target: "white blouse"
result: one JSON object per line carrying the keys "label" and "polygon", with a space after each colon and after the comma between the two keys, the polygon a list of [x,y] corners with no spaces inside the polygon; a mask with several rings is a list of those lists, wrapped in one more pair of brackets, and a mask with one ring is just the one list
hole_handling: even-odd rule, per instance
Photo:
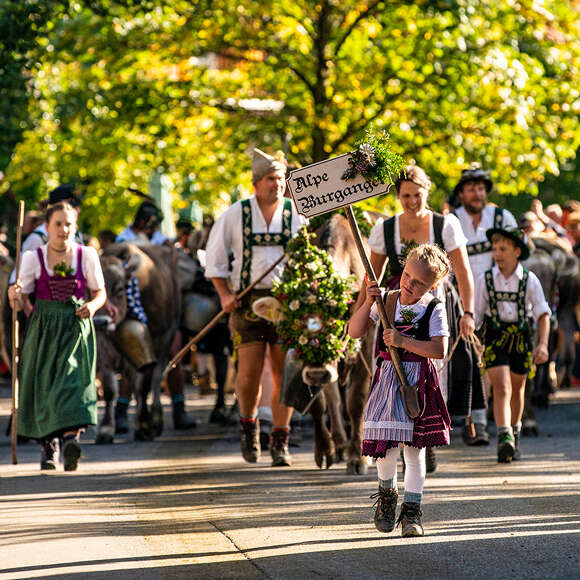
{"label": "white blouse", "polygon": [[[439,302],[433,309],[429,323],[429,336],[449,336],[448,323],[444,302]],[[424,314],[428,305],[435,297],[432,293],[427,293],[421,297],[419,301],[414,304],[401,306],[399,298],[397,301],[394,318],[396,322],[404,322],[401,313],[401,309],[412,310],[414,315],[411,324],[417,322]],[[377,323],[380,319],[376,302],[371,306],[370,318],[373,322]],[[382,296],[384,301],[385,291]]]}
{"label": "white blouse", "polygon": [[[82,246],[82,271],[86,279],[87,287],[93,291],[99,290],[105,287],[104,279],[97,250],[92,247],[88,246]],[[30,294],[34,292],[36,280],[41,276],[41,268],[36,249],[23,253],[20,272],[20,278],[23,294]],[[41,247],[46,269],[49,276],[54,275],[54,271],[48,266],[47,255],[47,243]],[[71,266],[74,273],[77,271],[77,266],[78,244],[74,243],[72,252],[73,257]]]}
{"label": "white blouse", "polygon": [[[220,216],[211,229],[206,248],[206,267],[205,274],[206,278],[230,278],[234,290],[239,289],[243,255],[242,208],[241,201],[237,201]],[[284,252],[284,248],[280,246],[254,246],[252,250],[251,273],[251,283],[261,276]],[[252,213],[252,225],[253,233],[282,233],[283,198],[279,204],[268,227],[266,223],[255,196],[251,196],[250,201]],[[268,289],[272,287],[274,278],[279,277],[284,266],[283,262],[255,287],[259,289]],[[292,203],[291,233],[293,237],[303,225],[307,223],[307,219],[299,215]],[[231,273],[229,267],[229,253],[231,249],[234,258]]]}
{"label": "white blouse", "polygon": [[[444,216],[442,235],[445,252],[451,252],[467,243],[467,239],[463,233],[459,220],[453,214],[448,214]],[[368,241],[371,249],[378,254],[386,255],[387,253],[384,236],[384,229],[383,225],[385,220],[381,217],[373,227]],[[395,250],[399,256],[402,252],[402,246],[400,237],[399,218],[401,214],[396,214],[394,222],[394,238]],[[429,243],[434,243],[433,212],[429,211],[430,226],[429,227]]]}

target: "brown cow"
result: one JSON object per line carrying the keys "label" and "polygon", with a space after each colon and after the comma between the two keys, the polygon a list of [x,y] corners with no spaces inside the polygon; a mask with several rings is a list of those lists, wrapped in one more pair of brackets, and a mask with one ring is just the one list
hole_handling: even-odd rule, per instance
{"label": "brown cow", "polygon": [[[119,319],[115,325],[105,318],[102,311],[96,317],[98,344],[98,367],[102,377],[106,405],[105,414],[99,428],[99,442],[112,441],[113,432],[112,402],[117,392],[115,374],[123,368],[127,369],[127,360],[139,373],[136,382],[137,415],[135,429],[135,440],[151,440],[161,432],[163,423],[161,401],[161,374],[168,361],[171,346],[179,325],[181,301],[177,270],[177,256],[174,249],[166,246],[136,245],[128,243],[112,244],[104,251],[101,261],[109,298],[119,310]],[[133,275],[137,278],[143,307],[148,319],[147,332],[139,322],[126,319],[127,305],[126,285]],[[151,413],[146,403],[150,390],[153,396]]]}

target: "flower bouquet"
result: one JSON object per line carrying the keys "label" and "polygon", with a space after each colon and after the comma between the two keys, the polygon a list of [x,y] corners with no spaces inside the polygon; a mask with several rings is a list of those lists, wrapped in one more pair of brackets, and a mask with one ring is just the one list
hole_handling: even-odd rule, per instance
{"label": "flower bouquet", "polygon": [[387,184],[392,184],[403,169],[405,165],[402,157],[391,150],[389,142],[389,135],[383,131],[376,133],[371,129],[366,131],[365,136],[356,143],[356,149],[352,152],[348,162],[349,166],[342,176],[343,180],[352,179],[359,174],[369,181]]}
{"label": "flower bouquet", "polygon": [[354,277],[344,278],[335,271],[327,252],[314,246],[310,241],[316,234],[308,233],[304,227],[295,238],[288,243],[286,253],[288,258],[280,279],[275,282],[273,290],[274,295],[281,305],[282,315],[278,317],[277,328],[285,350],[294,349],[297,358],[309,365],[323,365],[342,357],[349,347],[349,340],[346,334],[349,306],[352,302],[352,288]]}

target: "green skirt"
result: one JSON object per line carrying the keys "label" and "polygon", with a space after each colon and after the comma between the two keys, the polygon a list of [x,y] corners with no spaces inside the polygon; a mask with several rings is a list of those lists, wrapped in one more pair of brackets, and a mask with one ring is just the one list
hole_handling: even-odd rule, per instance
{"label": "green skirt", "polygon": [[75,310],[83,302],[72,298],[65,302],[38,300],[27,330],[21,354],[19,409],[18,416],[18,433],[29,438],[41,438],[63,429],[97,423],[97,397],[95,384],[96,366],[96,341],[92,319],[81,319],[75,315]]}

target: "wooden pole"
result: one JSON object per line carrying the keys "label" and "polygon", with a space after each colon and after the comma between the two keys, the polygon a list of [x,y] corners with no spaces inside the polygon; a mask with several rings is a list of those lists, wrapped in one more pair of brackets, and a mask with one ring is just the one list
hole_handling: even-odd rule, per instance
{"label": "wooden pole", "polygon": [[[351,206],[348,205],[344,208],[362,261],[369,280],[373,282],[377,282],[377,280],[371,264],[367,256],[362,240],[357,221]],[[392,346],[388,346],[389,353],[398,376],[401,385],[407,385],[407,377],[401,362],[397,348]],[[385,308],[384,303],[380,296],[375,298],[379,315],[384,328],[391,328],[391,324],[388,321]]]}
{"label": "wooden pole", "polygon": [[[19,343],[20,337],[18,314],[17,308],[12,308],[12,362],[11,366],[12,384],[12,402],[11,425],[11,440],[12,464],[16,465],[18,463],[17,456],[18,425],[19,389],[19,379],[18,375],[19,371],[20,345]],[[16,244],[15,283],[19,283],[21,252],[21,242],[25,205],[24,201],[20,200],[18,210],[18,216]]]}
{"label": "wooden pole", "polygon": [[[168,364],[162,374],[162,385],[166,385],[168,374],[172,371],[188,352],[193,349],[196,344],[212,330],[212,329],[226,313],[222,308],[219,313],[214,316],[199,333],[190,340],[176,355]],[[245,289],[236,295],[236,300],[240,300],[279,265],[285,257],[285,252],[278,260],[274,263],[257,279]]]}

